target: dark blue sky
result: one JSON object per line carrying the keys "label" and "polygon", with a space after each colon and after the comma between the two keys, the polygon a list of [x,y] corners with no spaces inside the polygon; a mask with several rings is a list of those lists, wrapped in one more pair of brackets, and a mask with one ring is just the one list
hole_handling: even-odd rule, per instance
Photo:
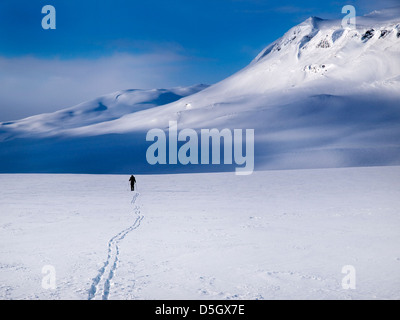
{"label": "dark blue sky", "polygon": [[[264,46],[273,41],[294,25],[313,15],[325,18],[334,18],[338,19],[342,18],[341,8],[346,4],[355,4],[358,15],[363,15],[376,6],[386,6],[385,1],[376,1],[375,6],[371,6],[368,1],[331,1],[309,0],[296,1],[230,0],[148,0],[144,1],[118,0],[101,1],[97,0],[2,0],[0,4],[0,54],[10,56],[32,55],[45,58],[58,57],[65,59],[80,57],[94,58],[118,52],[145,53],[166,49],[178,51],[194,59],[214,60],[210,63],[218,68],[218,75],[212,75],[211,79],[221,78],[247,64]],[[52,4],[57,9],[57,30],[45,31],[41,28],[41,9],[44,4]]]}
{"label": "dark blue sky", "polygon": [[[341,7],[351,3],[357,8],[357,15],[362,15],[376,9],[395,5],[399,0],[373,1],[337,1],[305,0],[301,1],[225,0],[148,0],[144,1],[120,0],[103,1],[95,0],[0,0],[0,74],[0,84],[6,89],[0,90],[0,121],[65,107],[99,95],[121,89],[134,88],[164,87],[202,83],[214,83],[230,75],[245,66],[267,45],[281,36],[290,28],[311,16],[336,19],[342,19]],[[42,17],[41,8],[48,3],[56,8],[56,30],[43,30],[41,26]],[[25,90],[29,103],[14,96],[18,90]],[[102,70],[101,77],[93,70]],[[48,93],[47,99],[42,95]]]}

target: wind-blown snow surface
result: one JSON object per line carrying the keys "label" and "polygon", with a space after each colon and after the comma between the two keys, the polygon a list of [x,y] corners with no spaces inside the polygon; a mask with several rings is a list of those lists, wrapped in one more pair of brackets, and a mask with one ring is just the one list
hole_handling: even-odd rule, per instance
{"label": "wind-blown snow surface", "polygon": [[146,173],[187,171],[191,172],[233,170],[233,167],[197,166],[150,166],[146,161],[146,149],[150,144],[145,138],[147,131],[154,128],[167,129],[169,121],[178,121],[178,128],[209,129],[255,129],[256,169],[274,169],[390,165],[400,165],[400,7],[372,13],[357,19],[357,30],[343,29],[340,20],[325,20],[313,17],[294,27],[260,53],[250,65],[232,76],[206,89],[202,87],[179,96],[186,96],[173,102],[165,100],[152,104],[138,104],[117,94],[50,115],[43,115],[0,125],[0,172],[9,172],[123,173],[132,171]]}
{"label": "wind-blown snow surface", "polygon": [[[355,168],[257,172],[249,176],[236,176],[232,173],[137,176],[139,194],[128,191],[128,176],[98,175],[1,175],[0,212],[0,298],[5,299],[308,299],[400,299],[400,215],[400,167],[375,167],[371,168]],[[356,290],[342,289],[342,267],[351,264],[356,270]],[[45,265],[54,266],[56,273],[56,289],[42,289],[42,279],[48,275],[40,273]]]}

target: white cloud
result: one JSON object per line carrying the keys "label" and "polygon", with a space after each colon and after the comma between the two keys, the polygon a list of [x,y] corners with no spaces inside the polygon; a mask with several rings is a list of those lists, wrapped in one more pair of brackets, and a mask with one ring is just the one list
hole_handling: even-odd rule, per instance
{"label": "white cloud", "polygon": [[135,55],[124,53],[117,53],[111,56],[94,59],[73,59],[69,60],[55,59],[44,59],[33,57],[22,57],[12,58],[0,57],[0,121],[8,121],[35,114],[54,111],[66,107],[72,106],[81,102],[115,91],[132,88],[143,88],[168,87],[180,85],[179,78],[183,62],[186,58],[182,55],[172,52]]}

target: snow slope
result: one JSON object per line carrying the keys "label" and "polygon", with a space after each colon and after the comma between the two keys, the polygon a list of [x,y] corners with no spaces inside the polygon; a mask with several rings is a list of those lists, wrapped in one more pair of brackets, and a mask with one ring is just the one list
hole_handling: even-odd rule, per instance
{"label": "snow slope", "polygon": [[1,136],[2,140],[13,139],[28,136],[33,134],[40,136],[57,135],[61,131],[76,128],[94,125],[94,124],[107,122],[119,119],[128,114],[137,112],[173,102],[180,99],[185,96],[195,94],[208,86],[203,84],[189,87],[180,87],[168,89],[161,89],[143,90],[135,89],[119,91],[96,99],[91,101],[85,102],[73,107],[64,109],[53,113],[43,114],[16,121],[7,122],[1,124],[3,132]]}
{"label": "snow slope", "polygon": [[[400,273],[400,218],[400,167],[375,167],[371,168],[356,168],[296,170],[256,172],[250,176],[239,176],[229,173],[137,176],[139,194],[129,192],[128,176],[96,175],[0,175],[0,299],[291,299],[399,299]],[[56,289],[44,289],[41,284],[47,275],[41,271],[46,264],[55,268]],[[342,268],[347,265],[355,267],[355,289],[344,289]]]}
{"label": "snow slope", "polygon": [[[228,166],[175,166],[153,167],[146,163],[145,152],[150,143],[145,140],[146,131],[153,128],[167,129],[170,120],[178,121],[178,128],[192,128],[197,130],[205,128],[254,129],[256,142],[256,169],[274,169],[390,165],[400,165],[400,6],[357,18],[357,30],[343,29],[340,20],[328,20],[312,17],[289,30],[285,35],[268,46],[245,68],[228,78],[199,92],[165,105],[127,109],[121,106],[124,116],[114,118],[111,113],[104,119],[97,116],[105,108],[97,101],[87,106],[94,118],[87,119],[83,116],[64,123],[59,117],[69,117],[68,111],[52,115],[35,117],[0,126],[1,172],[84,172],[119,173],[135,170],[143,173],[170,172],[225,171],[234,169]],[[56,125],[48,125],[46,116],[55,119]]]}

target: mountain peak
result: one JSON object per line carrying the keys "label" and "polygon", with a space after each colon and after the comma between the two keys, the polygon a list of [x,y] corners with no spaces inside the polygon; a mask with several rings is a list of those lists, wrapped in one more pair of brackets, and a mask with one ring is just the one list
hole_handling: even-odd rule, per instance
{"label": "mountain peak", "polygon": [[318,24],[323,21],[325,20],[321,18],[316,16],[312,16],[310,17],[303,22],[302,24],[308,24],[315,28],[318,28]]}
{"label": "mountain peak", "polygon": [[254,59],[252,63],[258,62],[271,53],[279,52],[283,49],[297,47],[301,48],[317,34],[320,28],[321,22],[325,21],[324,19],[314,16],[312,16],[296,26],[290,29],[285,35],[268,46]]}
{"label": "mountain peak", "polygon": [[[304,55],[308,48],[314,47],[321,48],[329,48],[335,46],[338,51],[340,46],[344,46],[349,45],[353,47],[359,42],[361,43],[372,38],[374,34],[373,30],[380,30],[381,39],[391,34],[399,35],[400,29],[400,7],[393,8],[395,9],[375,11],[363,16],[357,18],[357,28],[351,31],[343,29],[342,24],[342,20],[328,20],[315,16],[310,17],[301,23],[295,26],[285,33],[284,36],[278,39],[269,45],[253,60],[251,64],[257,63],[268,57],[282,58],[288,54],[297,59]],[[337,42],[340,38],[348,40]],[[311,42],[313,46],[308,46]]]}

